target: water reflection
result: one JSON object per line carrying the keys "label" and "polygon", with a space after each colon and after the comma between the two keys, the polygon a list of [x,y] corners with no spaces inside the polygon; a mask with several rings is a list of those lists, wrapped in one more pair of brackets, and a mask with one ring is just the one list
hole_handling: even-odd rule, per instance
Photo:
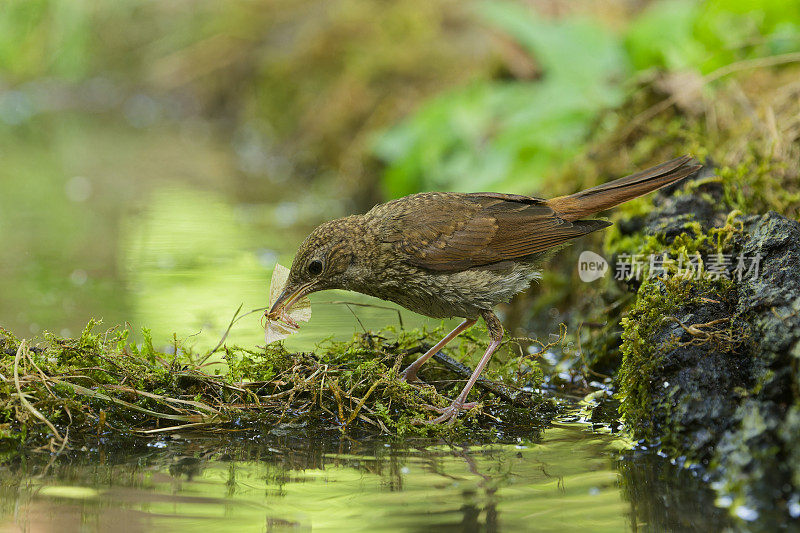
{"label": "water reflection", "polygon": [[625,505],[619,493],[604,439],[584,433],[552,430],[542,442],[469,448],[441,446],[418,449],[381,442],[360,443],[352,442],[315,446],[306,442],[277,441],[268,446],[231,446],[207,452],[202,441],[192,441],[128,453],[99,451],[53,465],[45,477],[34,477],[37,466],[20,464],[4,472],[4,520],[42,531],[63,531],[65,523],[97,531],[123,526],[128,531],[159,529],[188,531],[212,527],[263,529],[368,530],[497,530],[502,526],[516,529],[534,519],[545,529],[595,524],[617,530],[625,524]]}
{"label": "water reflection", "polygon": [[[699,487],[667,474],[676,468],[659,459],[659,492],[654,494],[652,479],[643,481],[641,464],[630,470],[624,460],[616,471],[611,436],[591,433],[580,427],[550,428],[536,441],[478,446],[459,446],[343,440],[297,437],[227,439],[195,436],[169,441],[138,441],[122,449],[107,445],[59,459],[47,467],[47,458],[18,459],[0,469],[0,526],[3,530],[52,531],[148,531],[157,529],[170,531],[235,530],[408,531],[561,531],[568,530],[617,531],[646,526],[652,530],[711,523],[710,518],[722,520],[724,514],[707,506],[710,496]],[[678,491],[686,497],[668,502],[661,501],[662,490]],[[663,512],[651,512],[658,505]]]}
{"label": "water reflection", "polygon": [[[720,531],[732,526],[732,522],[726,510],[715,506],[715,495],[703,480],[703,469],[696,465],[691,468],[680,468],[673,465],[668,460],[651,450],[645,451],[640,450],[635,452],[627,452],[617,465],[621,478],[621,488],[625,498],[630,503],[633,531],[669,530],[674,531]],[[753,530],[777,530],[783,517],[765,517],[763,524]],[[774,519],[775,523],[768,523]]]}
{"label": "water reflection", "polygon": [[[151,328],[156,345],[170,345],[173,333],[201,350],[216,344],[238,306],[250,309],[265,305],[269,277],[276,259],[289,264],[296,247],[315,224],[345,214],[342,198],[324,178],[303,184],[303,195],[292,182],[251,185],[241,169],[235,147],[216,141],[205,128],[160,126],[141,131],[118,119],[60,114],[32,120],[25,132],[0,128],[0,184],[0,325],[26,338],[46,330],[66,336],[76,335],[91,318],[103,318],[106,327],[129,322],[137,333],[141,327]],[[314,315],[311,322],[287,342],[289,348],[308,350],[325,337],[347,338],[363,326],[373,330],[398,321],[396,312],[378,308],[354,308],[358,321],[346,306],[324,303],[334,301],[381,302],[350,293],[313,295]],[[252,347],[263,339],[257,315],[239,323],[228,341]],[[404,311],[404,324],[417,325],[425,319]]]}
{"label": "water reflection", "polygon": [[[121,237],[121,266],[132,301],[132,316],[137,323],[153,325],[156,338],[168,338],[174,325],[178,325],[182,335],[210,330],[216,332],[242,302],[248,309],[264,305],[266,265],[260,263],[253,246],[256,241],[251,227],[238,221],[233,208],[211,193],[178,188],[167,188],[153,191],[147,210],[125,222]],[[277,253],[265,254],[273,264]]]}
{"label": "water reflection", "polygon": [[[229,323],[232,313],[241,305],[247,310],[265,306],[269,278],[276,261],[291,265],[294,246],[304,238],[306,229],[297,219],[309,219],[306,212],[319,204],[285,204],[234,207],[212,193],[182,188],[165,188],[153,192],[147,209],[126,222],[121,237],[121,266],[132,302],[131,316],[137,323],[151,325],[155,339],[167,339],[175,332],[189,343],[205,347],[215,344]],[[290,349],[308,350],[325,338],[349,338],[357,327],[377,329],[388,324],[397,324],[399,309],[404,325],[417,325],[426,320],[396,306],[360,295],[337,290],[312,296],[314,314],[312,320],[286,342]],[[230,342],[250,346],[264,342],[257,314],[241,322],[229,337]],[[333,302],[346,301],[362,304],[373,302],[377,307],[349,306]]]}

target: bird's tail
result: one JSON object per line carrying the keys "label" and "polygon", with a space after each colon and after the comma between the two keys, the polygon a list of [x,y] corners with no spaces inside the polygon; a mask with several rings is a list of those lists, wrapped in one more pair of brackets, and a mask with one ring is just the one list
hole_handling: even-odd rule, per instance
{"label": "bird's tail", "polygon": [[698,171],[703,166],[690,156],[683,156],[628,176],[570,195],[554,198],[547,201],[548,205],[565,220],[574,221],[610,208],[673,183]]}

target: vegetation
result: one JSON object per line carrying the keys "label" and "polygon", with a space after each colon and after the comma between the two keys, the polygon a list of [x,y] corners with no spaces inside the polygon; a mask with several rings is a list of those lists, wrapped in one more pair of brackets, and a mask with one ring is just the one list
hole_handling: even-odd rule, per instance
{"label": "vegetation", "polygon": [[[536,80],[485,80],[457,88],[425,104],[417,113],[385,134],[376,145],[377,155],[389,165],[383,178],[388,194],[394,196],[427,189],[538,191],[551,195],[550,183],[562,181],[574,189],[576,181],[560,178],[575,158],[592,152],[590,140],[610,130],[629,134],[653,118],[662,122],[666,106],[677,104],[684,109],[702,113],[717,95],[713,83],[738,69],[800,60],[800,12],[780,1],[744,2],[672,0],[651,3],[618,32],[607,28],[581,13],[554,22],[515,3],[495,2],[478,4],[477,15],[516,43],[530,59],[506,58],[511,73]],[[669,98],[633,117],[628,113],[631,83],[644,80],[666,92]],[[714,139],[697,136],[692,144],[646,135],[643,141],[678,152],[680,147],[703,157]],[[620,140],[613,137],[603,142],[619,144]]]}
{"label": "vegetation", "polygon": [[[373,334],[356,335],[351,342],[327,342],[315,353],[290,353],[278,342],[258,351],[220,344],[214,352],[193,354],[175,341],[168,353],[156,350],[146,330],[142,345],[128,343],[129,331],[115,328],[101,333],[92,333],[97,324],[92,321],[78,338],[66,339],[47,334],[45,342],[35,346],[4,331],[0,337],[0,372],[3,402],[0,411],[2,445],[47,443],[51,450],[102,435],[153,435],[192,428],[219,429],[252,425],[275,427],[284,424],[314,432],[335,430],[345,433],[378,433],[397,436],[489,437],[500,429],[542,421],[553,409],[546,400],[521,390],[525,386],[538,387],[542,376],[535,361],[510,355],[487,374],[503,381],[503,386],[479,384],[485,406],[501,408],[467,414],[452,426],[424,424],[434,414],[427,406],[446,407],[450,401],[441,394],[457,394],[461,381],[452,382],[453,371],[430,362],[422,375],[433,378],[438,387],[409,384],[399,379],[398,369],[444,333],[439,329],[429,332],[387,330]],[[466,335],[460,347],[462,357],[485,349],[485,341],[476,333]]]}
{"label": "vegetation", "polygon": [[[653,102],[655,95],[644,90],[630,102],[632,118],[599,140],[592,153],[591,165],[615,167],[620,157],[651,157],[664,146],[655,138],[665,139],[668,145],[682,145],[716,165],[703,176],[651,200],[638,200],[621,207],[613,217],[618,223],[606,234],[605,247],[607,258],[667,253],[667,269],[654,272],[645,261],[640,278],[623,284],[612,280],[603,289],[603,300],[617,304],[574,317],[574,321],[606,320],[606,327],[583,333],[590,367],[615,375],[621,414],[633,438],[643,439],[686,466],[705,465],[724,501],[738,517],[788,513],[797,497],[796,470],[781,458],[794,453],[794,444],[784,438],[795,426],[794,416],[800,401],[791,377],[797,364],[790,353],[797,341],[798,329],[792,309],[796,283],[790,277],[788,264],[797,260],[795,219],[800,211],[796,87],[797,65],[777,69],[769,68],[741,71],[715,89],[713,100],[702,98],[695,112],[668,99],[669,107]],[[759,255],[761,269],[755,278],[742,280],[730,275],[738,254]],[[726,276],[709,276],[707,260],[722,256],[734,259]],[[676,266],[700,256],[698,276],[682,277]],[[655,107],[661,107],[659,114],[640,121]],[[577,163],[577,171],[588,165]]]}

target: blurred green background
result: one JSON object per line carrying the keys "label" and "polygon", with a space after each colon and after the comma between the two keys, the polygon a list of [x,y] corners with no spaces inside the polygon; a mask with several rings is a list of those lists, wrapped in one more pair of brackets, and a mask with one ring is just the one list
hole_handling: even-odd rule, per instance
{"label": "blurred green background", "polygon": [[[46,330],[65,336],[77,333],[93,316],[111,325],[148,326],[159,344],[177,336],[203,346],[214,343],[240,304],[249,309],[265,305],[269,275],[276,260],[288,264],[297,245],[311,228],[327,219],[367,209],[376,202],[422,190],[483,190],[550,195],[576,189],[564,170],[604,133],[618,129],[638,88],[648,84],[679,100],[687,87],[713,98],[711,82],[744,62],[800,52],[800,2],[783,0],[551,1],[492,2],[327,0],[138,1],[128,0],[5,0],[0,6],[0,325],[24,337]],[[313,322],[288,344],[306,348],[327,335],[348,336],[361,325],[339,300],[368,301],[364,296],[315,294]],[[391,310],[352,308],[366,327],[378,327],[398,320]],[[254,345],[260,337],[257,314],[234,329],[231,341]],[[683,152],[687,146],[669,146],[664,155]],[[422,320],[405,313],[406,324]]]}

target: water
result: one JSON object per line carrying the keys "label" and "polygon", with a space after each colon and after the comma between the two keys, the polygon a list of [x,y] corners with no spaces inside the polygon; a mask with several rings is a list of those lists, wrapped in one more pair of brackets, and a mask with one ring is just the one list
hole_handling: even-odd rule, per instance
{"label": "water", "polygon": [[[142,327],[149,327],[157,344],[171,343],[172,334],[200,351],[216,344],[240,304],[245,311],[265,306],[271,270],[277,260],[289,266],[295,249],[313,226],[345,213],[339,190],[323,179],[311,181],[271,181],[269,173],[252,176],[241,169],[242,162],[233,146],[209,135],[208,128],[166,125],[140,130],[117,118],[62,114],[40,118],[27,128],[0,131],[0,182],[3,188],[0,206],[0,324],[24,338],[47,332],[74,337],[92,317],[102,319],[107,327],[129,322],[135,334]],[[359,295],[333,291],[312,296],[314,315],[310,323],[286,342],[289,348],[308,350],[325,337],[348,338],[363,327],[374,329],[399,322],[397,306]],[[264,340],[257,313],[238,322],[228,342],[251,346]],[[402,310],[403,324],[439,323]],[[370,303],[380,307],[347,307],[340,301]]]}
{"label": "water", "polygon": [[119,448],[109,444],[75,452],[48,465],[49,456],[36,455],[6,463],[0,470],[0,531],[116,532],[165,531],[431,531],[605,531],[685,529],[710,530],[725,523],[724,512],[713,508],[711,494],[692,476],[650,455],[624,461],[626,468],[619,468],[614,438],[579,425],[556,426],[532,440],[478,446],[327,438],[306,439],[299,435],[277,437],[270,435],[230,438],[185,435],[169,441],[153,440]]}

